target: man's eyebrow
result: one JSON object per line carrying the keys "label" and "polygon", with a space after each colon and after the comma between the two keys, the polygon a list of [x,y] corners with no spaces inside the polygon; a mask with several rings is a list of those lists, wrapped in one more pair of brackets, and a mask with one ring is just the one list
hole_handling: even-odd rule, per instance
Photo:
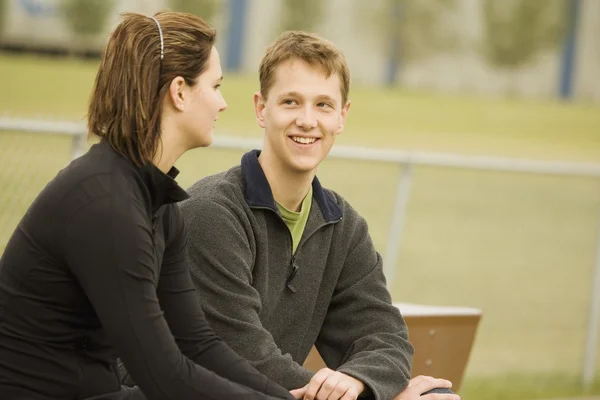
{"label": "man's eyebrow", "polygon": [[286,92],[279,95],[278,97],[302,97],[302,96],[299,92],[293,91],[289,91],[291,92]]}
{"label": "man's eyebrow", "polygon": [[[278,98],[289,97],[296,97],[301,98],[305,97],[298,92],[294,91],[289,91],[291,92],[287,92],[281,93],[278,97]],[[335,102],[334,98],[328,95],[324,94],[314,97],[318,100],[325,100],[331,102]]]}
{"label": "man's eyebrow", "polygon": [[320,95],[316,97],[318,98],[316,99],[322,100],[326,100],[330,102],[335,102],[335,99],[328,95]]}

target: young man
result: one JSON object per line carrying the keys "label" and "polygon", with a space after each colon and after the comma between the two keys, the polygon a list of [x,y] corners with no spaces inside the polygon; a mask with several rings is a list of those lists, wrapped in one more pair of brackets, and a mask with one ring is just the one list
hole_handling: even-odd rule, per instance
{"label": "young man", "polygon": [[[374,248],[364,219],[337,193],[323,188],[316,177],[317,168],[327,155],[344,126],[350,107],[348,99],[350,76],[344,56],[334,45],[314,35],[301,32],[286,32],[268,49],[260,64],[260,91],[254,95],[256,119],[265,132],[263,150],[245,153],[239,166],[199,181],[189,189],[190,199],[181,205],[189,230],[188,242],[192,274],[206,315],[216,333],[264,374],[288,389],[299,399],[355,399],[358,395],[379,399],[417,399],[423,393],[435,387],[450,387],[450,382],[426,377],[409,380],[413,350],[408,340],[407,328],[386,287],[381,258]],[[314,343],[330,369],[326,368],[314,374],[301,367]],[[457,399],[454,394],[431,394],[431,399]]]}

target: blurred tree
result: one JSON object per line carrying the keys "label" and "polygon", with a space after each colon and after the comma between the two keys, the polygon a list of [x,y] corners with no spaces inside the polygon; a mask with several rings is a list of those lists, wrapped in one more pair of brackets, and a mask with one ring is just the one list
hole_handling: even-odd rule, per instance
{"label": "blurred tree", "polygon": [[323,13],[323,7],[325,3],[323,0],[283,0],[283,13],[281,27],[280,27],[282,31],[291,30],[297,30],[314,31],[318,26],[321,21]]}
{"label": "blurred tree", "polygon": [[218,12],[222,5],[222,0],[170,0],[170,7],[173,11],[184,12],[199,16],[207,21],[211,22],[213,18]]}
{"label": "blurred tree", "polygon": [[[357,8],[357,15],[360,21],[360,26],[367,22],[383,34],[386,38],[385,42],[396,47],[395,51],[402,60],[409,61],[417,60],[439,51],[455,47],[458,42],[457,32],[447,23],[452,11],[456,9],[457,0],[383,0],[382,7],[374,7],[372,2],[361,2]],[[364,21],[366,15],[368,20]]]}
{"label": "blurred tree", "polygon": [[533,60],[541,52],[559,46],[564,39],[567,22],[566,16],[567,4],[565,0],[485,0],[483,7],[484,33],[483,46],[483,52],[489,62],[493,65],[504,68],[515,68],[526,64]]}
{"label": "blurred tree", "polygon": [[4,34],[4,29],[6,22],[5,18],[8,11],[8,0],[0,0],[0,35]]}
{"label": "blurred tree", "polygon": [[387,18],[389,26],[387,28],[392,40],[396,41],[401,59],[412,61],[424,58],[432,54],[455,47],[458,41],[456,32],[451,29],[446,19],[455,8],[457,4],[456,0],[387,0],[388,8],[398,7],[395,19]]}
{"label": "blurred tree", "polygon": [[381,41],[388,52],[388,71],[386,79],[386,83],[391,85],[395,83],[397,74],[400,64],[422,59],[436,53],[456,48],[460,45],[457,28],[450,23],[457,7],[457,0],[380,0],[378,8],[377,2],[371,1],[358,3],[356,14],[358,22],[355,26],[363,26],[367,24],[374,28],[382,37]]}
{"label": "blurred tree", "polygon": [[74,34],[79,35],[78,39],[85,40],[90,37],[102,33],[109,18],[115,3],[115,0],[63,0],[63,14],[66,19],[67,24]]}

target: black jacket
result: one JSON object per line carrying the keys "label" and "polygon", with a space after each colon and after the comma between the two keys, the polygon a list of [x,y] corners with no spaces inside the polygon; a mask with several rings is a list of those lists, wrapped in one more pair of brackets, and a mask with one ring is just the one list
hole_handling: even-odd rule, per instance
{"label": "black jacket", "polygon": [[220,340],[210,328],[198,302],[187,266],[186,229],[176,202],[188,197],[173,179],[178,171],[173,168],[167,176],[151,164],[139,168],[117,153],[107,143],[100,143],[59,173],[37,197],[14,232],[0,260],[0,395],[1,399],[79,399],[119,390],[119,383],[113,362],[118,355],[148,399],[249,399],[292,398],[286,389],[270,382]]}

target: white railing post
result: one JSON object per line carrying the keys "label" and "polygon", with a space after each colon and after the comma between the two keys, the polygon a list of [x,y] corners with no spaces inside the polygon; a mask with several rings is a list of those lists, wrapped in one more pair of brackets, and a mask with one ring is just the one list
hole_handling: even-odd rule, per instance
{"label": "white railing post", "polygon": [[596,359],[598,340],[600,326],[600,223],[599,225],[597,243],[597,251],[592,281],[590,306],[589,307],[588,324],[586,341],[584,353],[583,378],[583,383],[586,388],[591,386],[596,372]]}
{"label": "white railing post", "polygon": [[402,164],[402,168],[399,177],[395,201],[392,215],[390,228],[384,262],[384,270],[388,287],[391,288],[394,282],[398,258],[400,250],[405,223],[406,213],[412,184],[413,168],[411,163]]}
{"label": "white railing post", "polygon": [[79,157],[84,154],[86,149],[87,135],[83,132],[78,134],[74,134],[72,138],[72,142],[71,159],[73,160]]}

